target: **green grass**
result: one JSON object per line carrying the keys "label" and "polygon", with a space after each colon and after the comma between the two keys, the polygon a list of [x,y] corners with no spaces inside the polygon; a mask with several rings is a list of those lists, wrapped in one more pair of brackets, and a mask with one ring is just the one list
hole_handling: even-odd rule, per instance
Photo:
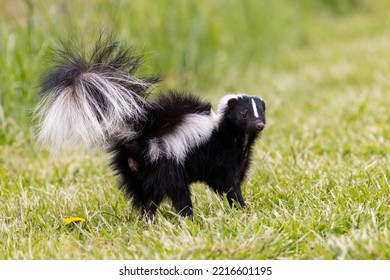
{"label": "green grass", "polygon": [[[366,1],[349,0],[317,1],[159,1],[151,4],[146,1],[51,1],[18,1],[4,0],[0,5],[0,259],[390,259],[390,188],[390,128],[390,104],[389,55],[390,35],[386,0]],[[85,41],[91,41],[100,29],[114,31],[119,38],[136,44],[138,50],[146,53],[143,73],[162,72],[165,77],[164,86],[193,91],[216,104],[219,98],[229,92],[246,92],[262,96],[267,102],[267,127],[256,146],[251,171],[243,188],[248,207],[244,210],[231,209],[226,202],[198,183],[192,187],[195,212],[193,223],[176,216],[169,203],[163,203],[154,222],[148,226],[138,220],[138,213],[129,207],[106,164],[107,156],[95,151],[85,152],[77,147],[63,152],[57,160],[52,160],[48,152],[37,147],[34,137],[35,124],[30,115],[36,103],[39,77],[47,64],[46,58],[59,39],[74,34],[82,34]],[[66,225],[62,219],[76,216],[87,218],[85,223]]]}

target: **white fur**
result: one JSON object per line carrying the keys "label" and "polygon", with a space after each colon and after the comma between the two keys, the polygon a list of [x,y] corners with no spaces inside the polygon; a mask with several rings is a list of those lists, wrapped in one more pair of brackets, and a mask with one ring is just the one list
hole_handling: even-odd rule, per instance
{"label": "white fur", "polygon": [[[44,98],[37,108],[37,113],[40,120],[39,138],[40,142],[47,145],[55,152],[66,145],[71,145],[80,143],[89,148],[94,147],[105,148],[106,144],[114,137],[131,138],[135,136],[136,132],[126,124],[126,119],[131,119],[134,123],[144,117],[145,113],[141,105],[143,101],[132,92],[118,83],[118,79],[124,80],[128,83],[139,84],[139,80],[132,77],[111,77],[107,75],[90,72],[79,75],[79,80],[73,87],[61,88],[56,91],[47,93],[46,98]],[[103,111],[100,104],[88,93],[87,86],[96,88],[107,100],[107,109]]]}
{"label": "white fur", "polygon": [[223,96],[219,102],[217,112],[218,117],[222,117],[228,105],[228,101],[231,99],[237,99],[241,97],[246,96],[246,94],[229,94],[224,96]]}
{"label": "white fur", "polygon": [[148,153],[150,161],[153,162],[157,161],[163,154],[163,152],[160,144],[159,143],[159,139],[155,138],[154,138],[150,140],[149,141],[149,149]]}
{"label": "white fur", "polygon": [[189,114],[185,116],[183,121],[173,132],[158,139],[154,138],[149,141],[149,159],[153,162],[164,156],[169,159],[175,159],[177,163],[183,163],[188,153],[194,148],[209,140],[213,131],[216,127],[217,121],[215,113],[212,110],[209,115],[195,114]]}
{"label": "white fur", "polygon": [[253,98],[251,99],[254,115],[257,119],[259,116],[259,115],[256,104],[254,99]]}

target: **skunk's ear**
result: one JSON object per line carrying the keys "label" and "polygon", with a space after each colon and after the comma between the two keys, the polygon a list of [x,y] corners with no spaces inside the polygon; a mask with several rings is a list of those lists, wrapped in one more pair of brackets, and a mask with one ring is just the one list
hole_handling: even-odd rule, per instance
{"label": "skunk's ear", "polygon": [[229,99],[227,104],[229,108],[230,109],[231,109],[235,107],[237,103],[237,99],[236,98],[233,98]]}

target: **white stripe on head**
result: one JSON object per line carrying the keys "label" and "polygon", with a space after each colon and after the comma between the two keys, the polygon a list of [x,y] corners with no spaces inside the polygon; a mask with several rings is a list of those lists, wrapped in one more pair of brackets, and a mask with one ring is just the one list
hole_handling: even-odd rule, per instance
{"label": "white stripe on head", "polygon": [[251,98],[252,105],[254,114],[254,115],[257,119],[259,116],[256,104],[254,98]]}

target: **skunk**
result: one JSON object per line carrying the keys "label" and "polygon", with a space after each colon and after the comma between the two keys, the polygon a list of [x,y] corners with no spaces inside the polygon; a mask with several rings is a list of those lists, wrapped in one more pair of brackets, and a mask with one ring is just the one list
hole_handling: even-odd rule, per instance
{"label": "skunk", "polygon": [[131,200],[134,207],[142,211],[142,216],[150,219],[156,211],[158,206],[165,197],[171,199],[173,206],[180,215],[192,219],[193,211],[190,188],[192,182],[204,182],[218,194],[226,195],[231,206],[237,203],[242,207],[246,207],[241,191],[241,185],[248,169],[254,143],[265,126],[265,103],[261,98],[244,94],[228,94],[221,99],[216,114],[213,110],[210,103],[190,94],[169,90],[159,94],[157,98],[149,100],[149,90],[160,81],[158,77],[137,77],[136,72],[141,62],[141,57],[134,54],[132,47],[126,47],[114,39],[100,37],[91,52],[87,53],[83,47],[65,43],[56,51],[53,66],[42,78],[40,94],[41,101],[37,107],[39,121],[38,140],[56,152],[64,146],[80,143],[89,148],[99,148],[111,155],[110,165],[118,178],[120,186]]}

